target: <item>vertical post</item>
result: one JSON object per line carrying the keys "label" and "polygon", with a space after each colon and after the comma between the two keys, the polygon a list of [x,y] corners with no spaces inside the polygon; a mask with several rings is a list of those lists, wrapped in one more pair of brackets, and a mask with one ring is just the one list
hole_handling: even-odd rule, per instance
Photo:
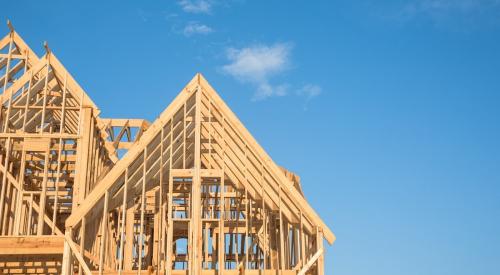
{"label": "vertical post", "polygon": [[[240,261],[239,256],[239,251],[240,247],[239,242],[239,233],[240,209],[242,200],[241,197],[242,196],[240,192],[236,192],[236,190],[235,189],[235,194],[239,197],[236,199],[235,197],[234,203],[235,201],[236,213],[236,234],[234,239],[235,241],[235,253],[234,253],[236,261],[236,266],[239,266]],[[236,201],[237,199],[238,203],[236,203]]]}
{"label": "vertical post", "polygon": [[173,180],[172,171],[170,167],[169,174],[169,180],[168,185],[169,183],[168,189],[169,187],[168,194],[168,203],[167,208],[168,206],[167,216],[168,214],[167,221],[167,235],[166,256],[166,274],[170,274],[172,269],[172,255],[174,251],[173,248],[173,231],[172,208],[172,204]]}
{"label": "vertical post", "polygon": [[[3,225],[3,220],[5,219],[4,214],[4,210],[7,182],[7,169],[9,164],[9,160],[11,152],[11,139],[12,138],[8,137],[6,143],[6,148],[5,153],[6,157],[5,158],[4,167],[5,171],[3,171],[2,184],[1,192],[0,197],[0,225]],[[4,230],[3,226],[2,226],[2,230]]]}
{"label": "vertical post", "polygon": [[23,120],[22,129],[25,133],[26,129],[26,124],[28,117],[28,111],[29,104],[31,97],[31,88],[33,77],[33,71],[30,70],[30,78],[28,86],[24,111],[24,115]]}
{"label": "vertical post", "polygon": [[[4,218],[3,217],[2,226],[2,234],[5,235],[9,234],[9,224],[11,217],[12,216],[8,214],[11,210],[11,205],[6,203],[4,204],[5,208],[2,214]],[[10,181],[7,181],[7,188],[5,196],[5,201],[9,201],[10,202],[13,198],[14,193],[15,191],[12,183],[11,185]],[[9,167],[11,167],[11,164],[9,164]]]}
{"label": "vertical post", "polygon": [[261,191],[261,208],[263,220],[262,226],[264,230],[263,233],[264,238],[263,243],[262,251],[263,257],[263,269],[265,270],[267,267],[267,261],[266,256],[268,239],[267,241],[268,221],[268,219],[266,211],[265,200],[264,176],[263,171],[263,164],[261,161],[260,165],[260,169]]}
{"label": "vertical post", "polygon": [[47,92],[48,87],[49,71],[50,64],[49,59],[49,53],[47,53],[46,58],[46,74],[43,92],[43,101],[41,118],[40,127],[40,133],[41,135],[44,131],[45,117],[47,101],[47,96],[48,90]]}
{"label": "vertical post", "polygon": [[219,230],[219,236],[218,253],[219,251],[218,258],[219,268],[220,274],[223,274],[225,269],[225,232],[224,228],[225,210],[225,196],[224,192],[225,187],[224,184],[225,178],[224,171],[221,176],[220,191],[220,197]]}
{"label": "vertical post", "polygon": [[201,122],[201,88],[199,85],[196,90],[195,99],[195,133],[194,158],[193,188],[192,207],[192,225],[190,228],[192,231],[192,253],[190,253],[192,266],[189,267],[192,275],[201,275],[201,252],[202,248],[201,223],[201,180],[200,176],[201,162],[200,148]]}
{"label": "vertical post", "polygon": [[66,117],[66,103],[67,87],[66,89],[67,83],[67,72],[65,72],[64,79],[63,87],[62,108],[61,118],[60,127],[60,134],[63,134],[64,132],[64,128]]}
{"label": "vertical post", "polygon": [[84,114],[83,112],[83,108],[84,94],[83,90],[81,90],[80,97],[79,107],[78,118],[78,125],[77,134],[80,135],[81,135],[82,131],[85,129],[81,127],[82,120],[83,122],[82,115]]}
{"label": "vertical post", "polygon": [[26,235],[31,235],[31,224],[32,220],[33,206],[33,201],[34,197],[32,192],[30,195],[29,205],[28,218],[27,224]]}
{"label": "vertical post", "polygon": [[[85,255],[85,241],[86,227],[86,218],[87,217],[83,216],[81,221],[80,236],[81,236],[80,241],[80,251],[81,255]],[[78,274],[81,274],[82,272],[82,265],[80,264],[78,264]]]}
{"label": "vertical post", "polygon": [[294,255],[293,253],[294,261],[294,267],[298,267],[298,264],[300,260],[300,229],[296,226],[294,227],[293,227],[294,245]]}
{"label": "vertical post", "polygon": [[252,269],[250,268],[255,268],[255,255],[253,252],[253,245],[256,235],[254,232],[253,226],[253,222],[254,216],[252,215],[253,211],[252,209],[253,201],[252,203],[249,199],[248,206],[249,213],[248,215],[249,221],[249,225],[248,225],[250,232],[251,240],[250,238],[248,242],[249,248],[251,250],[246,250],[251,252],[247,253],[247,258],[251,257],[250,258],[251,262],[249,263],[252,264],[246,268]]}
{"label": "vertical post", "polygon": [[208,160],[209,166],[208,164],[208,169],[213,169],[211,161],[212,159],[212,139],[214,128],[212,124],[212,102],[210,98],[209,97],[208,108],[208,116],[209,114],[208,128],[207,126],[209,138],[208,139]]}
{"label": "vertical post", "polygon": [[[9,213],[12,211],[12,205],[6,203],[5,205],[5,209],[3,215],[4,217],[2,225],[2,232],[5,236],[6,235],[10,234],[10,230],[13,217],[14,216]],[[9,181],[7,181],[7,188],[5,200],[10,202],[14,200],[15,192],[16,190],[13,184]],[[12,171],[11,169],[13,162],[10,162],[6,171]]]}
{"label": "vertical post", "polygon": [[223,116],[221,121],[222,137],[222,170],[220,188],[220,203],[219,236],[218,252],[219,274],[223,274],[225,269],[225,232],[224,228],[225,210],[225,163],[226,141],[225,132],[224,128],[225,124],[225,117]]}
{"label": "vertical post", "polygon": [[[316,251],[324,250],[323,249],[323,233],[317,226],[316,231]],[[317,261],[317,274],[320,275],[324,275],[324,252],[323,254],[322,252]]]}
{"label": "vertical post", "polygon": [[262,199],[263,223],[263,229],[264,227],[263,236],[263,247],[262,251],[263,261],[263,270],[267,269],[267,265],[268,239],[268,229],[270,218],[267,213],[265,207],[266,209],[265,205],[264,196]]}
{"label": "vertical post", "polygon": [[73,200],[72,207],[73,211],[77,208],[81,201],[83,201],[85,195],[87,180],[87,176],[89,157],[89,151],[91,135],[92,130],[91,127],[92,112],[92,108],[88,107],[84,107],[86,108],[81,108],[80,115],[78,115],[82,118],[79,124],[79,132],[77,156],[76,165],[75,164],[76,176],[74,182],[74,188],[76,192],[73,196]]}
{"label": "vertical post", "polygon": [[20,224],[20,229],[21,231],[17,230],[21,234],[25,235],[25,230],[24,230],[26,225],[28,209],[28,202],[27,198],[25,203],[24,198],[21,202],[21,211],[20,215],[22,218]]}
{"label": "vertical post", "polygon": [[159,182],[159,188],[158,211],[158,215],[156,215],[155,222],[158,222],[158,227],[155,227],[155,233],[157,236],[155,246],[157,253],[155,253],[156,261],[157,268],[155,269],[157,274],[159,274],[159,271],[162,267],[162,261],[161,256],[163,245],[163,228],[164,224],[163,220],[164,218],[163,213],[164,215],[163,192],[164,194],[163,185],[163,149],[164,131],[164,127],[162,127],[160,137],[160,151]]}
{"label": "vertical post", "polygon": [[57,215],[57,211],[59,195],[59,183],[61,171],[61,159],[62,151],[64,146],[64,142],[62,138],[59,138],[59,147],[58,152],[57,167],[55,185],[55,191],[54,206],[53,215],[52,222],[53,220],[52,229],[52,234],[55,234],[56,224]]}
{"label": "vertical post", "polygon": [[305,258],[305,241],[303,227],[303,215],[301,211],[300,213],[300,250],[301,268],[304,267],[306,259]]}
{"label": "vertical post", "polygon": [[280,269],[283,270],[286,268],[285,265],[285,259],[284,238],[283,219],[282,210],[281,187],[279,187],[279,228],[280,234],[279,232],[280,248],[279,246],[280,251],[279,256],[280,254]]}
{"label": "vertical post", "polygon": [[243,246],[245,250],[244,263],[244,269],[245,271],[248,267],[249,249],[248,237],[249,225],[249,219],[251,219],[251,215],[249,213],[249,205],[250,203],[248,191],[248,167],[247,169],[248,163],[248,158],[247,154],[248,148],[246,143],[245,141],[244,162],[244,166],[245,188],[245,239],[244,237],[245,242],[244,242]]}
{"label": "vertical post", "polygon": [[160,197],[161,189],[154,193],[155,200],[153,212],[154,217],[153,220],[153,228],[150,229],[150,240],[149,251],[151,254],[151,265],[157,273],[159,265],[159,245],[160,231],[159,229],[161,225],[161,214],[160,216],[161,210]]}
{"label": "vertical post", "polygon": [[86,178],[84,186],[84,192],[80,193],[81,197],[80,196],[82,203],[90,191],[90,189],[94,187],[95,171],[95,166],[94,164],[96,160],[95,156],[97,156],[95,150],[98,145],[98,141],[95,137],[97,130],[95,124],[95,120],[92,118],[90,121],[90,126],[88,131],[90,132],[89,143],[88,147],[86,150],[86,154],[88,159],[87,166],[86,174]]}
{"label": "vertical post", "polygon": [[104,206],[102,219],[101,228],[100,251],[99,249],[99,274],[102,275],[104,263],[104,256],[106,241],[107,233],[106,235],[107,230],[108,212],[109,191],[107,190],[106,190],[104,198]]}
{"label": "vertical post", "polygon": [[[8,222],[8,227],[6,228],[8,233],[6,234],[11,235],[13,234],[14,224],[14,220],[16,215],[15,211],[15,207],[17,200],[17,198],[19,191],[16,187],[15,189],[15,185],[11,184],[10,186],[12,194],[9,197],[12,203],[9,207],[10,214]],[[13,171],[11,167],[10,169],[9,171]],[[11,165],[12,167],[13,163],[11,163]]]}
{"label": "vertical post", "polygon": [[[43,235],[44,221],[46,204],[47,190],[48,171],[49,163],[49,158],[50,152],[48,147],[45,151],[44,166],[44,172],[42,184],[42,191],[40,197],[40,208],[38,220],[37,235]],[[50,147],[50,144],[47,146]]]}
{"label": "vertical post", "polygon": [[[71,269],[72,255],[71,249],[69,244],[67,240],[65,240],[64,243],[63,257],[62,268],[62,275],[72,275]],[[65,235],[66,239],[71,239],[71,228],[66,228],[66,230]]]}
{"label": "vertical post", "polygon": [[166,258],[165,262],[166,266],[166,274],[171,274],[172,266],[172,259],[171,257],[173,253],[173,228],[172,213],[173,191],[173,183],[172,166],[173,130],[173,120],[172,118],[170,125],[169,160],[169,167],[168,192],[167,197],[168,203],[167,208],[168,206],[167,215],[167,235],[166,254]]}
{"label": "vertical post", "polygon": [[[9,123],[10,115],[12,108],[13,104],[12,103],[13,99],[14,91],[9,94],[9,100],[8,102],[6,114],[4,120],[5,118],[4,127],[4,132],[7,133],[9,129]],[[7,75],[6,80],[8,79],[8,76]],[[7,74],[8,75],[8,71]]]}
{"label": "vertical post", "polygon": [[187,124],[186,117],[186,104],[187,106],[186,102],[183,106],[183,155],[182,153],[183,159],[183,163],[182,168],[185,169],[186,169],[186,128]]}
{"label": "vertical post", "polygon": [[249,219],[251,219],[249,213],[249,204],[248,191],[246,186],[245,188],[245,233],[243,246],[244,252],[245,250],[244,254],[243,273],[248,267],[249,249],[249,245],[248,241],[249,241],[248,235],[249,227]]}
{"label": "vertical post", "polygon": [[[14,33],[12,30],[9,35],[10,35],[9,39],[9,46],[7,62],[5,72],[3,87],[3,91],[1,95],[0,96],[1,101],[0,102],[1,103],[0,108],[3,108],[3,95],[5,95],[5,93],[9,77],[9,71],[12,53],[13,41],[14,37]],[[4,118],[6,122],[8,121],[8,117],[6,118]],[[7,130],[7,128],[5,128],[4,131],[5,133]],[[1,113],[0,111],[0,117],[1,115],[2,111]]]}
{"label": "vertical post", "polygon": [[21,220],[23,218],[22,215],[19,215],[20,208],[22,207],[23,199],[24,195],[23,188],[25,169],[25,155],[26,153],[23,147],[22,152],[21,159],[20,176],[18,182],[19,182],[19,186],[17,202],[16,209],[15,214],[16,212],[15,218],[14,235],[19,235]]}
{"label": "vertical post", "polygon": [[120,232],[120,251],[119,255],[118,271],[120,275],[122,274],[123,265],[124,257],[124,252],[125,232],[125,228],[127,219],[126,210],[128,187],[128,168],[125,169],[124,184],[124,190],[122,206],[122,218]]}
{"label": "vertical post", "polygon": [[125,245],[124,250],[125,248],[124,257],[124,270],[132,270],[133,262],[133,254],[132,250],[134,246],[134,230],[135,216],[135,212],[134,205],[132,205],[132,206],[126,209],[126,224]]}
{"label": "vertical post", "polygon": [[139,264],[138,269],[138,273],[139,275],[142,269],[143,255],[142,249],[143,251],[144,235],[144,215],[146,199],[145,197],[146,179],[147,167],[146,169],[147,161],[147,146],[144,150],[143,155],[143,171],[142,186],[141,205],[140,226],[140,230],[139,247],[138,256]]}

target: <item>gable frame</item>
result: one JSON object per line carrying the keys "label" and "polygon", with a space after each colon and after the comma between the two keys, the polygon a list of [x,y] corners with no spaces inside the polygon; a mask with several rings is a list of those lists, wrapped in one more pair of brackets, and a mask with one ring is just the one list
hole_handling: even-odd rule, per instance
{"label": "gable frame", "polygon": [[[124,169],[130,165],[144,150],[153,139],[159,134],[161,129],[171,118],[178,109],[198,88],[202,88],[217,105],[224,116],[239,133],[240,137],[257,156],[263,160],[263,169],[269,172],[269,176],[279,183],[278,197],[269,193],[264,189],[267,194],[268,198],[273,200],[276,207],[286,196],[288,203],[297,203],[297,207],[304,216],[311,221],[311,224],[318,226],[324,234],[325,238],[329,243],[333,243],[335,237],[331,231],[323,222],[312,208],[295,188],[292,183],[265,152],[250,134],[236,116],[201,75],[197,74],[166,109],[160,116],[149,128],[138,143],[134,144],[130,150],[102,180],[101,184],[92,191],[79,208],[75,210],[66,222],[66,226],[70,227],[75,226],[86,213],[104,197],[105,192],[111,188],[124,173]],[[288,218],[300,219],[297,213],[292,213],[287,211],[283,211]],[[249,189],[257,191],[260,188],[254,186]],[[257,193],[253,195],[257,198]]]}

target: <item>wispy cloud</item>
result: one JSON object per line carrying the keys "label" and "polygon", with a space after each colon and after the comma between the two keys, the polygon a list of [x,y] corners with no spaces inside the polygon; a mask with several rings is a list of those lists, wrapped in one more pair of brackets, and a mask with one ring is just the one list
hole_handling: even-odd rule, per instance
{"label": "wispy cloud", "polygon": [[272,45],[255,45],[239,49],[233,48],[229,48],[225,54],[230,63],[222,67],[223,72],[227,73],[240,81],[254,84],[257,88],[253,98],[255,100],[262,100],[272,96],[283,96],[287,94],[288,85],[284,84],[273,86],[270,82],[271,78],[284,71],[289,67],[290,61],[291,45],[288,43],[279,43]]}
{"label": "wispy cloud", "polygon": [[206,25],[195,22],[190,22],[184,27],[183,32],[183,34],[187,37],[198,34],[205,35],[212,33],[214,30],[210,27]]}
{"label": "wispy cloud", "polygon": [[322,93],[322,89],[319,85],[313,84],[307,84],[298,89],[297,91],[297,95],[300,96],[305,97],[304,107],[304,111],[308,109],[308,105],[310,100],[318,96]]}
{"label": "wispy cloud", "polygon": [[308,100],[309,99],[319,96],[322,92],[322,88],[318,85],[312,84],[306,84],[297,91],[297,94],[301,96],[305,96]]}
{"label": "wispy cloud", "polygon": [[410,20],[423,17],[431,19],[434,23],[441,24],[448,22],[459,23],[469,23],[478,22],[495,16],[497,21],[500,16],[500,0],[411,0],[403,6],[400,12],[399,17],[404,20]]}
{"label": "wispy cloud", "polygon": [[141,19],[143,22],[147,22],[151,16],[151,14],[142,9],[138,9],[137,11],[138,15]]}
{"label": "wispy cloud", "polygon": [[411,13],[417,13],[422,12],[426,13],[443,12],[453,12],[451,11],[466,13],[473,12],[487,8],[495,6],[500,4],[500,0],[420,0],[416,1],[413,1],[407,4],[406,7],[407,11]]}
{"label": "wispy cloud", "polygon": [[180,0],[178,3],[182,8],[185,12],[192,13],[203,13],[207,14],[211,13],[212,7],[212,2],[208,0]]}

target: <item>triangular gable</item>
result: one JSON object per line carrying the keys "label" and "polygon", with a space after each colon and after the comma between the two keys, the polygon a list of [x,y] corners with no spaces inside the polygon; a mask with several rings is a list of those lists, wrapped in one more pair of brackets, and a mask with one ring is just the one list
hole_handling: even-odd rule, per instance
{"label": "triangular gable", "polygon": [[[73,227],[97,205],[101,204],[105,194],[109,193],[110,198],[118,198],[123,195],[124,177],[128,178],[131,197],[138,196],[144,172],[149,185],[157,183],[160,176],[158,160],[164,153],[158,153],[159,144],[172,147],[172,159],[165,160],[172,169],[192,169],[197,158],[194,154],[195,137],[200,139],[201,151],[200,161],[202,169],[223,169],[228,179],[237,187],[244,187],[254,200],[264,200],[269,209],[276,210],[282,206],[284,215],[291,221],[297,222],[303,215],[310,228],[318,227],[323,233],[328,242],[332,243],[336,238],[290,181],[259,145],[215,91],[201,75],[197,74],[149,128],[142,137],[101,181],[66,221],[66,226]],[[199,138],[196,136],[194,128],[196,124],[193,120],[195,111],[201,115]],[[171,143],[164,140],[169,134],[172,139]],[[196,92],[201,94],[199,99],[195,99]],[[176,127],[182,123],[185,130]],[[182,139],[185,145],[176,145]],[[110,203],[110,208],[117,206]],[[145,168],[141,163],[147,163]]]}
{"label": "triangular gable", "polygon": [[3,92],[11,85],[35,64],[36,64],[40,61],[37,56],[18,34],[13,29],[10,33],[0,40],[0,88]]}
{"label": "triangular gable", "polygon": [[35,77],[38,79],[44,78],[49,71],[49,80],[57,81],[60,86],[66,86],[67,91],[79,104],[93,108],[99,113],[98,109],[95,104],[64,67],[53,53],[49,52],[39,60],[33,64],[31,68],[18,79],[12,86],[8,87],[2,96],[2,103],[5,104],[10,98],[10,96],[16,97],[23,88],[27,88],[31,79]]}
{"label": "triangular gable", "polygon": [[[0,68],[4,73],[0,78],[0,88],[2,88],[0,103],[7,108],[10,105],[15,106],[14,112],[23,112],[18,110],[25,106],[35,106],[42,104],[37,100],[43,97],[47,105],[60,107],[63,103],[68,109],[68,113],[80,106],[93,107],[96,118],[99,113],[97,107],[84,91],[67,71],[54,54],[46,47],[47,54],[40,59],[13,29],[10,25],[12,31],[0,41]],[[21,128],[15,124],[20,124],[19,120],[19,116],[14,113],[10,113],[1,115],[8,116],[14,130],[26,130],[26,126]],[[56,119],[61,116],[60,111],[50,112],[46,118],[49,123],[51,119]],[[36,113],[32,111],[29,115],[31,121],[36,121],[36,116],[41,116],[41,112]],[[70,120],[72,114],[69,114],[68,120]],[[72,126],[77,129],[77,124]],[[40,93],[45,93],[41,97]]]}
{"label": "triangular gable", "polygon": [[[0,128],[3,132],[23,131],[28,133],[37,132],[40,127],[50,127],[51,124],[60,125],[63,115],[60,109],[64,103],[66,109],[64,128],[68,128],[63,132],[76,133],[78,128],[80,108],[85,107],[92,108],[99,130],[106,127],[98,116],[100,112],[96,105],[65,68],[54,54],[49,50],[42,58],[38,58],[35,54],[15,31],[12,31],[0,41],[0,69],[4,70],[9,72],[0,77],[0,87],[3,92],[0,96],[0,103],[5,107],[0,115],[3,123]],[[115,149],[110,145],[106,145],[113,163],[117,161]],[[44,111],[33,109],[38,105],[43,105],[44,100],[48,106],[58,109],[53,111],[49,108]],[[104,131],[99,131],[105,141],[108,134]],[[44,125],[40,123],[43,119]],[[7,116],[7,125],[5,122]]]}

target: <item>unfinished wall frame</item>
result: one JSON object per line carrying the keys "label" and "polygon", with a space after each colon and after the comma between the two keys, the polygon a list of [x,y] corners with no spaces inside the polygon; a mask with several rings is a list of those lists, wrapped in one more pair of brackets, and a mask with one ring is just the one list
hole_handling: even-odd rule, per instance
{"label": "unfinished wall frame", "polygon": [[[323,239],[332,244],[336,238],[303,197],[299,177],[274,163],[202,75],[197,74],[153,123],[140,119],[122,119],[100,118],[100,111],[47,47],[45,56],[38,58],[11,27],[11,32],[0,41],[0,82],[2,107],[0,119],[0,271],[14,273],[46,274],[50,273],[81,274],[323,274]],[[41,254],[34,258],[29,249]],[[53,247],[44,251],[41,246]]]}

